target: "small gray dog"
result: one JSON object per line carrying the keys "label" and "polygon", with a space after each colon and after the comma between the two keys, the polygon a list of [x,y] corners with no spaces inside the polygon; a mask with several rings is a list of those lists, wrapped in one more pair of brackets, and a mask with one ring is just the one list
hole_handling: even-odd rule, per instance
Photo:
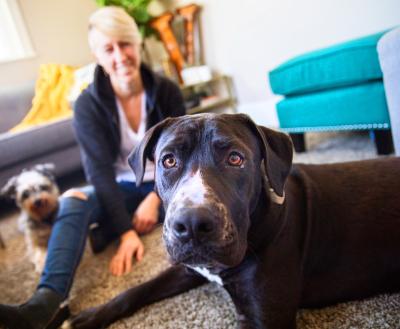
{"label": "small gray dog", "polygon": [[33,262],[35,267],[35,271],[41,272],[43,268],[47,252],[47,246],[53,224],[58,208],[58,204],[59,190],[56,184],[54,176],[54,164],[39,164],[29,169],[25,169],[18,175],[11,177],[1,191],[1,194],[9,198],[14,199],[21,212],[19,219],[19,228],[24,233],[28,256]]}

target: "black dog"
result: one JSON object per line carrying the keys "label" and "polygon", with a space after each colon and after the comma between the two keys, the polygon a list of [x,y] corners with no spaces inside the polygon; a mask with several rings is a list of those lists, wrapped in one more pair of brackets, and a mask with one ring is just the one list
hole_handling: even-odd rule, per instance
{"label": "black dog", "polygon": [[254,124],[246,115],[224,115],[188,116],[166,120],[149,130],[140,146],[136,149],[130,160],[139,184],[143,175],[146,158],[154,159],[156,166],[156,186],[166,210],[163,238],[170,257],[174,265],[154,279],[124,292],[105,305],[83,312],[71,321],[74,328],[102,328],[123,317],[129,316],[143,306],[201,285],[208,279],[222,284],[230,294],[237,310],[240,328],[296,328],[296,312],[299,307],[319,307],[339,302],[367,297],[375,294],[400,290],[400,159],[393,158],[325,165],[296,165],[291,170],[292,144],[286,135]]}

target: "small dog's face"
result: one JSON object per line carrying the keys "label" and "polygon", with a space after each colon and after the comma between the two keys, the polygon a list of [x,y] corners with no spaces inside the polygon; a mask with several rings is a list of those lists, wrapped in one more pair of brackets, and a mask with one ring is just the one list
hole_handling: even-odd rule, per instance
{"label": "small dog's face", "polygon": [[53,179],[52,175],[47,172],[39,169],[43,167],[35,167],[32,169],[23,171],[20,175],[12,177],[4,187],[2,190],[2,194],[15,199],[16,204],[24,211],[26,212],[31,219],[38,221],[44,220],[55,211],[58,205],[59,190]]}

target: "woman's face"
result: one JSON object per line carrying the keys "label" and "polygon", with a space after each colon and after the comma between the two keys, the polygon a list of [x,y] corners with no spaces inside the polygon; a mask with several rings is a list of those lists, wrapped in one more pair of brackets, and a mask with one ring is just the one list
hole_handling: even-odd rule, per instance
{"label": "woman's face", "polygon": [[89,32],[91,33],[93,52],[98,64],[110,75],[112,81],[117,83],[128,84],[140,77],[140,57],[139,46],[130,42],[123,41],[116,38],[110,37],[103,33],[95,29]]}

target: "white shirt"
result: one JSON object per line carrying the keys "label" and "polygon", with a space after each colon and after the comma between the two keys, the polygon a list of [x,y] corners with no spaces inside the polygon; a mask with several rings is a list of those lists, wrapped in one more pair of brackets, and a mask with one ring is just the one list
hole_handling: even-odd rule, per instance
{"label": "white shirt", "polygon": [[[132,151],[142,140],[146,131],[146,119],[147,115],[146,108],[146,96],[144,92],[142,93],[141,110],[141,118],[137,133],[132,129],[128,121],[124,111],[118,99],[116,101],[117,108],[118,110],[120,133],[121,138],[120,153],[114,165],[116,173],[116,178],[117,182],[124,181],[136,182],[136,177],[128,163],[128,157]],[[143,179],[144,182],[154,180],[154,163],[148,160],[146,162],[146,167]]]}

